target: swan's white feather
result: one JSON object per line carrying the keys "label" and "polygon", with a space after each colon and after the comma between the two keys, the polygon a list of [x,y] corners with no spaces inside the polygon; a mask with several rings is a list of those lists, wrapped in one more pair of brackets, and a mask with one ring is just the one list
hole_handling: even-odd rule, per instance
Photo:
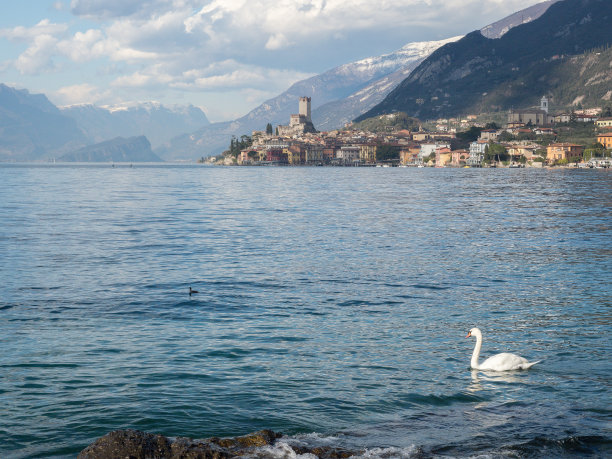
{"label": "swan's white feather", "polygon": [[524,370],[529,368],[539,362],[528,362],[527,359],[517,355],[509,353],[501,353],[484,360],[478,367],[478,369],[485,370],[501,371]]}
{"label": "swan's white feather", "polygon": [[501,371],[526,370],[540,361],[528,362],[524,357],[509,353],[501,353],[493,356],[487,359],[480,364],[479,365],[478,360],[482,343],[482,332],[477,328],[472,328],[468,334],[468,337],[472,336],[476,338],[476,343],[472,357],[471,366],[474,369],[482,370]]}

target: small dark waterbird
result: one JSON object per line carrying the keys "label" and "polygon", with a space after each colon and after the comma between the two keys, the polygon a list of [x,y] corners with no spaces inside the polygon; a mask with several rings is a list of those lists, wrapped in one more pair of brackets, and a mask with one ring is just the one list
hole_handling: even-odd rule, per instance
{"label": "small dark waterbird", "polygon": [[193,287],[189,287],[189,296],[193,295],[191,294],[196,294],[200,292],[191,288]]}

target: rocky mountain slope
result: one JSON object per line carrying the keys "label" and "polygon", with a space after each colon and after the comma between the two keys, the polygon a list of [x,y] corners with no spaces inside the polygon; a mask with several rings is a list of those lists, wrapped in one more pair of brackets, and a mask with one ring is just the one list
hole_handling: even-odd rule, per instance
{"label": "rocky mountain slope", "polygon": [[0,83],[0,161],[21,161],[45,159],[49,156],[56,156],[76,147],[83,145],[86,141],[86,137],[81,131],[74,120],[66,116],[42,94],[31,94],[25,90],[18,90]]}
{"label": "rocky mountain slope", "polygon": [[378,105],[359,117],[357,121],[373,116],[400,111],[416,117],[428,119],[471,113],[494,111],[535,105],[543,94],[549,95],[557,106],[569,105],[577,98],[602,102],[610,88],[610,68],[605,69],[585,87],[578,87],[574,81],[583,74],[573,75],[571,61],[576,56],[586,53],[596,56],[612,43],[612,3],[608,0],[563,0],[553,4],[542,16],[532,22],[515,27],[498,39],[488,39],[479,31],[471,33],[462,39],[438,49],[422,63]]}

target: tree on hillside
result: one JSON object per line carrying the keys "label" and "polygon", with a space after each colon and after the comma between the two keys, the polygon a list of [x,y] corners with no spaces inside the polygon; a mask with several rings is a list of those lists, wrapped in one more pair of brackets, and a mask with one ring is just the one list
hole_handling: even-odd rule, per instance
{"label": "tree on hillside", "polygon": [[517,139],[518,138],[509,132],[505,131],[498,136],[497,140],[501,142],[507,142],[512,141]]}
{"label": "tree on hillside", "polygon": [[484,158],[485,162],[496,162],[505,161],[509,160],[509,155],[506,148],[502,144],[490,143],[486,148]]}
{"label": "tree on hillside", "polygon": [[473,126],[472,127],[466,131],[460,132],[459,131],[456,135],[457,138],[464,140],[468,142],[472,142],[478,139],[483,129],[479,127]]}
{"label": "tree on hillside", "polygon": [[229,149],[227,153],[235,158],[239,155],[241,150],[249,148],[252,144],[252,138],[246,135],[242,135],[238,140],[236,136],[232,136]]}

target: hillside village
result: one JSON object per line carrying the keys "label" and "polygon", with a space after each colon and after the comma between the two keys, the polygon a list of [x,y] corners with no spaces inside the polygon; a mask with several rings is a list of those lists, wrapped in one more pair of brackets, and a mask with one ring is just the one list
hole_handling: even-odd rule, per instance
{"label": "hillside village", "polygon": [[404,114],[391,114],[378,116],[378,129],[366,129],[359,124],[348,124],[345,129],[326,132],[317,132],[311,120],[310,97],[299,98],[299,113],[291,116],[288,125],[277,127],[274,131],[269,123],[266,131],[254,131],[251,135],[232,140],[229,150],[209,161],[215,164],[226,165],[348,166],[413,167],[612,167],[612,114],[609,107],[575,110],[571,112],[549,113],[549,101],[544,95],[538,108],[511,110],[506,114],[506,122],[502,127],[493,122],[484,122],[481,116],[469,115],[464,118],[439,119],[429,124],[435,129],[426,129],[417,119],[418,129],[408,129],[401,123],[393,123]]}

